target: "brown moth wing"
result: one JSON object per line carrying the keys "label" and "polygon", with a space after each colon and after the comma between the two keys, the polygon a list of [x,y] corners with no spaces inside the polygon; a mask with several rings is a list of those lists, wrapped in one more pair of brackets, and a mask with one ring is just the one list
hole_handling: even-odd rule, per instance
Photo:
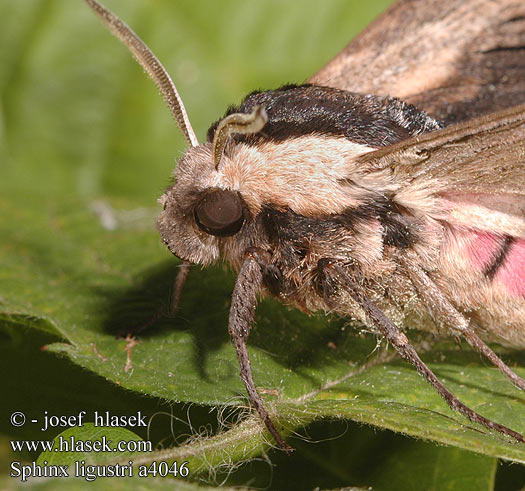
{"label": "brown moth wing", "polygon": [[[424,217],[426,223],[441,224],[439,257],[425,260],[428,250],[424,247],[417,250],[419,260],[443,295],[479,326],[481,335],[486,339],[518,348],[525,346],[525,104],[462,123],[434,132],[421,135],[358,157],[358,165],[363,165],[372,172],[387,172],[396,189],[394,198],[410,215]],[[423,234],[434,235],[436,228],[430,229]]]}
{"label": "brown moth wing", "polygon": [[[477,118],[433,132],[420,135],[360,156],[358,162],[375,171],[390,168],[396,181],[404,188],[412,188],[421,185],[423,181],[432,181],[434,194],[439,191],[461,194],[466,193],[477,194],[512,195],[518,200],[525,198],[525,105],[519,105],[499,112]],[[495,197],[494,206],[503,206]],[[520,213],[524,217],[524,209]]]}
{"label": "brown moth wing", "polygon": [[358,163],[371,171],[388,171],[397,188],[396,197],[397,202],[418,214],[424,214],[440,220],[444,220],[452,225],[472,228],[503,236],[525,238],[525,105],[520,105],[490,115],[484,116],[437,131],[420,135],[358,157]]}
{"label": "brown moth wing", "polygon": [[[369,169],[390,169],[393,178],[400,187],[396,197],[408,207],[421,208],[422,213],[427,212],[433,207],[438,207],[432,211],[436,218],[444,219],[456,225],[463,225],[495,233],[525,238],[525,105],[519,105],[500,112],[478,118],[434,132],[415,137],[361,156],[358,160]],[[446,204],[435,198],[445,198]]]}
{"label": "brown moth wing", "polygon": [[371,24],[310,80],[313,83],[364,93],[395,96],[414,105],[447,124],[457,122],[525,102],[525,2],[521,0],[408,0],[400,0]]}

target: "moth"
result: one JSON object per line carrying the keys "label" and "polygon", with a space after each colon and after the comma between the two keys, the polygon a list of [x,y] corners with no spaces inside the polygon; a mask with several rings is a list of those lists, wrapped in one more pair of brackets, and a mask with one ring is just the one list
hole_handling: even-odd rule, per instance
{"label": "moth", "polygon": [[516,387],[525,390],[525,381],[510,369],[485,342],[491,340],[517,349],[525,346],[525,104],[525,62],[515,55],[525,44],[525,8],[521,2],[451,1],[445,10],[438,1],[399,2],[377,20],[308,83],[252,93],[210,127],[206,142],[199,144],[175,85],[157,58],[127,25],[95,0],[85,0],[114,35],[125,44],[159,88],[190,146],[176,166],[174,184],[158,199],[163,208],[156,225],[167,248],[184,262],[175,283],[175,298],[179,298],[191,264],[207,265],[223,259],[238,272],[230,309],[229,328],[249,400],[282,450],[292,451],[276,429],[253,380],[247,345],[258,297],[267,294],[307,312],[328,311],[355,318],[388,341],[439,393],[451,407],[475,422],[525,443],[524,436],[475,412],[455,397],[423,362],[401,328],[409,326],[455,336],[465,340],[504,373]]}

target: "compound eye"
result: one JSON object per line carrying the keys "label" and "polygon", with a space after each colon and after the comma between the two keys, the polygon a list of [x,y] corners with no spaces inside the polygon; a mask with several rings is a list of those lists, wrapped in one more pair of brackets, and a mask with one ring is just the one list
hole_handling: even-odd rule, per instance
{"label": "compound eye", "polygon": [[198,227],[205,232],[212,235],[221,237],[234,235],[239,231],[244,222],[244,213],[241,199],[238,193],[233,191],[217,189],[206,194],[197,204],[194,209],[194,214]]}

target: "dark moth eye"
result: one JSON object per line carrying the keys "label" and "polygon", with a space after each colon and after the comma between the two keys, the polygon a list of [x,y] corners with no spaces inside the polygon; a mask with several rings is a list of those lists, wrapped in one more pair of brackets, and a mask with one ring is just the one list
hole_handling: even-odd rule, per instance
{"label": "dark moth eye", "polygon": [[217,189],[206,194],[197,204],[194,209],[194,213],[196,222],[200,229],[209,234],[221,237],[233,235],[239,231],[244,222],[244,214],[241,199],[238,193],[233,191]]}

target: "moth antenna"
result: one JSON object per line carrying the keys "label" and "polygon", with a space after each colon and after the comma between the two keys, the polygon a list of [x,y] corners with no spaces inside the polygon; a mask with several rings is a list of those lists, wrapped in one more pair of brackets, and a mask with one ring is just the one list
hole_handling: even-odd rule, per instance
{"label": "moth antenna", "polygon": [[250,114],[240,113],[230,114],[221,121],[216,129],[213,141],[213,157],[216,170],[218,170],[225,146],[229,137],[233,134],[253,134],[258,132],[264,127],[268,120],[267,114],[264,108],[260,105],[256,105]]}
{"label": "moth antenna", "polygon": [[111,32],[130,50],[137,61],[144,69],[157,86],[166,102],[185,138],[188,143],[193,146],[198,146],[198,141],[190,122],[184,106],[175,86],[168,73],[154,54],[129,26],[122,21],[117,16],[107,9],[96,0],[85,0],[88,5],[97,15]]}

